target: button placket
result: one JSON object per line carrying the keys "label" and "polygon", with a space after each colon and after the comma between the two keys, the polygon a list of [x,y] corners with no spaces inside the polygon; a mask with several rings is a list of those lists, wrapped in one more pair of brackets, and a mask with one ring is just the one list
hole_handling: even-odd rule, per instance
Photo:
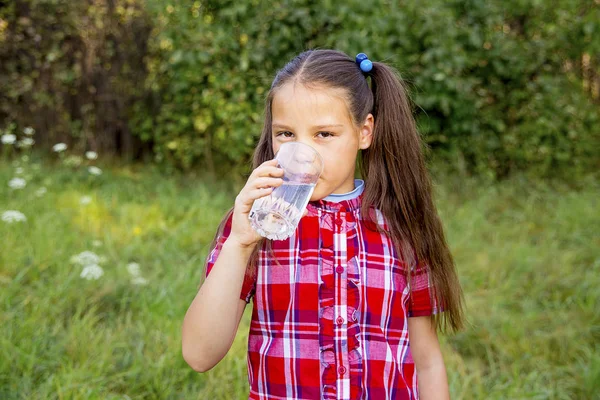
{"label": "button placket", "polygon": [[346,218],[345,213],[340,211],[339,215],[336,215],[333,220],[333,223],[338,227],[338,231],[341,232],[345,232]]}

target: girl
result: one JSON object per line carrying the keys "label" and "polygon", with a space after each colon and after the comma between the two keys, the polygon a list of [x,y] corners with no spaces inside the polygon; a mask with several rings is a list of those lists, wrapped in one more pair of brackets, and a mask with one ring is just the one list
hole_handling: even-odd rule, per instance
{"label": "girl", "polygon": [[[267,97],[264,128],[254,155],[254,170],[219,228],[207,260],[206,278],[186,314],[182,331],[182,350],[185,361],[197,372],[208,371],[224,357],[233,341],[246,304],[254,301],[248,344],[249,399],[443,399],[449,397],[446,373],[436,333],[449,327],[457,331],[462,325],[462,292],[432,197],[432,191],[411,109],[404,87],[393,69],[383,63],[372,62],[362,53],[354,60],[339,51],[313,50],[300,54],[277,73]],[[282,184],[283,172],[273,159],[282,143],[298,140],[315,148],[324,159],[324,169],[294,236],[282,241],[265,241],[249,225],[248,215],[254,201]],[[354,178],[357,158],[364,181]]]}

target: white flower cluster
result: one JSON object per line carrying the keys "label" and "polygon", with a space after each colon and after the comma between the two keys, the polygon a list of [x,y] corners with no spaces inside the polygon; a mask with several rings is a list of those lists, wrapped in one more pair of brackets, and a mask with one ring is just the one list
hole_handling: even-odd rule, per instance
{"label": "white flower cluster", "polygon": [[25,179],[21,178],[14,178],[9,181],[9,187],[12,189],[21,189],[25,187],[26,186],[26,182]]}
{"label": "white flower cluster", "polygon": [[102,170],[99,168],[95,166],[91,166],[87,168],[90,174],[98,176],[102,174]]}
{"label": "white flower cluster", "polygon": [[53,146],[53,151],[59,153],[64,151],[67,149],[67,145],[64,143],[58,143]]}
{"label": "white flower cluster", "polygon": [[97,264],[102,263],[106,261],[105,257],[99,256],[93,252],[89,251],[84,251],[80,253],[71,257],[70,261],[73,263],[83,265],[83,266],[93,264]]}
{"label": "white flower cluster", "polygon": [[85,266],[80,275],[80,277],[89,280],[96,280],[100,278],[104,273],[103,269],[98,265],[96,264],[90,264],[92,265]]}
{"label": "white flower cluster", "polygon": [[27,220],[26,216],[22,213],[18,211],[14,210],[8,210],[3,212],[1,218],[3,222],[9,223],[18,222],[22,222]]}
{"label": "white flower cluster", "polygon": [[145,285],[149,282],[145,278],[141,276],[140,267],[140,266],[137,262],[132,262],[127,265],[127,269],[132,278],[131,283],[135,285]]}
{"label": "white flower cluster", "polygon": [[2,144],[7,145],[11,145],[15,143],[17,138],[14,134],[5,134],[1,136],[1,140]]}
{"label": "white flower cluster", "polygon": [[[19,141],[17,140],[17,136],[9,133],[4,133],[0,138],[1,143],[4,145],[15,145],[20,148],[23,147],[28,147],[32,146],[35,142],[31,137],[26,137]],[[34,129],[30,127],[26,127],[22,132],[27,136],[31,136],[35,133]]]}
{"label": "white flower cluster", "polygon": [[71,257],[71,263],[80,265],[84,268],[80,274],[81,278],[89,280],[96,280],[100,278],[104,273],[103,269],[99,264],[105,262],[105,257],[98,256],[98,255],[90,251],[85,251]]}
{"label": "white flower cluster", "polygon": [[35,144],[35,140],[31,138],[27,137],[25,138],[24,138],[20,141],[17,143],[17,147],[21,148],[25,148],[33,146]]}
{"label": "white flower cluster", "polygon": [[[30,136],[33,136],[36,130],[31,127],[27,127],[23,129],[24,137],[19,141],[17,135],[10,133],[5,133],[0,136],[1,143],[6,146],[10,145],[14,145],[19,148],[28,148],[34,145],[36,141]],[[68,144],[61,142],[53,145],[52,148],[53,152],[61,154],[61,158],[66,166],[73,167],[78,167],[82,164],[83,158],[77,155],[64,156],[63,154],[68,148]],[[89,150],[85,152],[85,158],[88,160],[93,161],[98,159],[98,152]],[[102,170],[96,166],[89,166],[88,171],[91,175],[98,176],[102,175]],[[15,181],[11,184],[11,188],[19,189],[25,186],[19,181]]]}

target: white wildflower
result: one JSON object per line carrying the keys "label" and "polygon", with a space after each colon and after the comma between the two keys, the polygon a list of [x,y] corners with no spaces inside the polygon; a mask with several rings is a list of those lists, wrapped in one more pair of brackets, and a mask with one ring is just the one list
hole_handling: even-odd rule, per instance
{"label": "white wildflower", "polygon": [[16,136],[13,134],[5,134],[1,136],[1,140],[2,144],[14,144],[16,140]]}
{"label": "white wildflower", "polygon": [[96,160],[98,158],[98,154],[96,152],[92,151],[87,151],[85,154],[86,158],[90,160]]}
{"label": "white wildflower", "polygon": [[93,252],[89,251],[84,251],[76,255],[71,257],[70,261],[73,263],[82,265],[83,266],[98,264],[102,263],[104,260],[104,258],[99,256]]}
{"label": "white wildflower", "polygon": [[131,279],[131,283],[135,285],[145,285],[149,282],[148,281],[147,279],[141,276],[140,267],[139,263],[134,262],[130,262],[132,263],[127,264],[127,269],[132,278]]}
{"label": "white wildflower", "polygon": [[98,240],[94,240],[92,243],[93,246],[96,247],[101,247],[102,245],[102,241]]}
{"label": "white wildflower", "polygon": [[80,275],[80,277],[88,280],[92,280],[92,279],[96,280],[100,278],[104,273],[103,269],[98,265],[96,264],[92,264],[84,267]]}
{"label": "white wildflower", "polygon": [[26,186],[26,182],[24,179],[20,178],[14,178],[9,181],[9,187],[13,189],[21,189],[25,187]]}
{"label": "white wildflower", "polygon": [[21,148],[24,147],[28,147],[33,146],[34,142],[35,143],[34,139],[27,137],[25,138],[24,138],[20,141],[17,144],[17,146]]}
{"label": "white wildflower", "polygon": [[131,283],[135,285],[145,285],[148,283],[147,279],[144,278],[140,276],[137,276],[131,279]]}
{"label": "white wildflower", "polygon": [[135,277],[141,276],[140,275],[140,265],[137,263],[133,262],[128,264],[127,265],[127,269],[130,274]]}
{"label": "white wildflower", "polygon": [[28,136],[34,135],[35,131],[32,127],[26,127],[25,129],[24,127],[23,133]]}
{"label": "white wildflower", "polygon": [[3,222],[9,223],[25,221],[27,220],[24,214],[18,211],[14,210],[7,210],[2,213],[2,217],[1,218]]}
{"label": "white wildflower", "polygon": [[67,145],[64,143],[58,143],[53,146],[53,151],[56,152],[61,152],[67,149]]}
{"label": "white wildflower", "polygon": [[90,174],[98,176],[102,174],[102,170],[99,168],[94,166],[90,166],[88,169],[88,170]]}
{"label": "white wildflower", "polygon": [[24,171],[22,167],[18,167],[15,169],[15,173],[19,175],[23,173],[23,171]]}
{"label": "white wildflower", "polygon": [[47,191],[46,187],[40,187],[40,188],[36,190],[35,195],[38,197],[40,197],[44,195]]}
{"label": "white wildflower", "polygon": [[91,203],[92,199],[90,196],[82,196],[80,199],[80,204],[82,205],[86,205],[90,203]]}

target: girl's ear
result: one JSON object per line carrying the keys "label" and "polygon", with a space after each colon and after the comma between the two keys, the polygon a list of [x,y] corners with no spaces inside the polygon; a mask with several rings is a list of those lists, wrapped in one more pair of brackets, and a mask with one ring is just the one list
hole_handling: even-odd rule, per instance
{"label": "girl's ear", "polygon": [[359,142],[359,148],[364,150],[370,147],[373,138],[374,122],[374,118],[370,112],[360,128],[359,135],[360,133]]}

